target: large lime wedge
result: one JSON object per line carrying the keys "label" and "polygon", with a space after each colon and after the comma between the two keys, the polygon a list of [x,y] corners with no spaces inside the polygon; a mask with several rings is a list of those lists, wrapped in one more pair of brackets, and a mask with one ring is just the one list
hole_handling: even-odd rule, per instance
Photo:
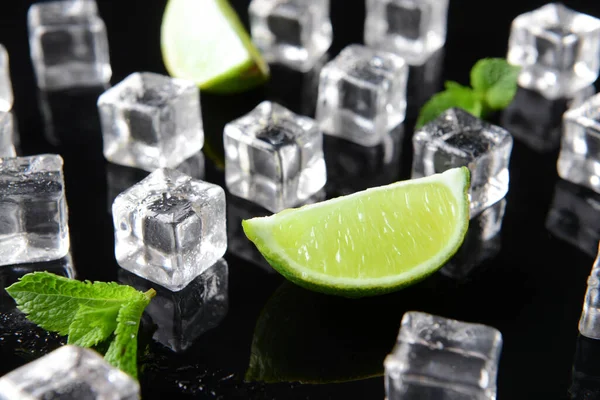
{"label": "large lime wedge", "polygon": [[219,93],[230,93],[244,91],[265,82],[269,75],[269,68],[252,42],[237,15],[226,0],[169,0],[163,16],[161,31],[161,44],[163,60],[168,71],[172,76],[194,81],[204,90]]}
{"label": "large lime wedge", "polygon": [[470,178],[468,168],[462,167],[427,177],[394,183],[296,209],[286,210],[271,216],[242,221],[245,233],[272,266],[288,279],[308,289],[350,297],[361,297],[394,291],[420,280],[437,270],[459,249],[467,230],[469,219],[468,191]]}

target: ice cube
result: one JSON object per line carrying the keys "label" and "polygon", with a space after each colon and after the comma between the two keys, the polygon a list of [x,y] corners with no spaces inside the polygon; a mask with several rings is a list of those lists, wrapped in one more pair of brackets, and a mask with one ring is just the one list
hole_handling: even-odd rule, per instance
{"label": "ice cube", "polygon": [[12,84],[10,75],[9,58],[8,53],[5,47],[0,43],[0,112],[7,112],[11,110],[13,105],[14,100],[13,93]]}
{"label": "ice cube", "polygon": [[110,81],[112,73],[109,56],[106,28],[103,20],[99,17],[96,2],[92,0],[60,0],[32,4],[28,13],[28,23],[31,57],[37,79],[38,88],[53,90],[99,85],[103,85]]}
{"label": "ice cube", "polygon": [[381,142],[382,137],[404,121],[406,109],[406,96],[408,68],[402,58],[390,53],[371,49],[361,45],[349,45],[338,56],[324,66],[321,72],[316,114],[316,118],[324,132],[366,146],[375,146]]}
{"label": "ice cube", "polygon": [[494,400],[496,396],[496,382],[498,363],[502,345],[502,337],[500,332],[494,328],[485,325],[463,322],[419,312],[406,312],[403,317],[400,331],[394,351],[385,358],[385,381],[387,400],[400,400],[411,399]]}
{"label": "ice cube", "polygon": [[[119,165],[108,162],[106,165],[106,171],[107,193],[109,213],[112,213],[112,205],[116,197],[121,193],[136,184],[149,175],[149,172],[141,169]],[[205,172],[205,163],[204,154],[200,151],[177,166],[175,169],[195,179],[203,180]]]}
{"label": "ice cube", "polygon": [[509,132],[500,127],[485,122],[461,109],[453,108],[444,112],[436,119],[416,131],[413,137],[414,154],[413,159],[412,178],[417,178],[443,172],[452,168],[467,166],[471,173],[470,200],[471,217],[475,216],[484,209],[497,202],[505,196],[508,191],[509,177],[508,169],[513,140]]}
{"label": "ice cube", "polygon": [[112,210],[115,230],[115,254],[119,265],[137,275],[163,286],[172,291],[180,291],[225,254],[227,246],[225,215],[225,193],[221,187],[200,180],[196,180],[187,175],[175,170],[163,168],[157,170],[138,183],[119,195],[114,201]]}
{"label": "ice cube", "polygon": [[16,144],[15,131],[14,116],[12,112],[4,112],[0,111],[0,158],[5,157],[16,157],[17,153],[15,145]]}
{"label": "ice cube", "polygon": [[140,389],[137,381],[125,373],[107,363],[100,355],[92,350],[68,345],[63,346],[52,352],[15,370],[0,378],[0,400],[136,400],[140,398]]}
{"label": "ice cube", "polygon": [[573,183],[585,186],[600,193],[600,93],[588,99],[578,106],[567,111],[563,116],[563,132],[560,152],[557,165],[558,173],[560,177]]}
{"label": "ice cube", "polygon": [[519,15],[512,23],[507,60],[511,63],[522,67],[518,83],[524,87],[536,90],[548,98],[552,99],[575,93],[596,81],[600,68],[600,19],[570,9],[560,3],[551,3],[535,10]]}
{"label": "ice cube", "polygon": [[435,52],[444,45],[446,38],[448,0],[366,0],[366,14],[364,34],[364,43],[371,47],[400,54],[410,65],[421,65]]}
{"label": "ice cube", "polygon": [[224,131],[225,163],[226,184],[230,192],[237,196],[254,202],[273,212],[277,212],[297,205],[316,193],[326,184],[326,170],[322,148],[322,133],[313,119],[297,115],[277,104],[265,101],[248,114],[227,124]]}
{"label": "ice cube", "polygon": [[98,101],[104,141],[104,154],[107,160],[117,164],[144,169],[150,171],[164,167],[173,168],[202,149],[204,142],[204,135],[201,115],[199,90],[193,82],[145,72],[133,74],[101,95]]}
{"label": "ice cube", "polygon": [[600,248],[598,248],[598,253],[595,260],[590,274],[587,281],[587,288],[583,305],[583,309],[579,323],[579,330],[580,334],[586,337],[594,339],[600,339]]}
{"label": "ice cube", "polygon": [[[173,292],[160,288],[156,288],[157,294],[145,311],[157,326],[153,338],[157,341],[175,352],[183,352],[193,345],[194,341],[203,334],[218,326],[228,312],[228,266],[226,260],[221,258],[190,283],[186,288],[178,292]],[[144,292],[155,286],[151,282],[132,274],[122,269],[119,273],[119,281]]]}
{"label": "ice cube", "polygon": [[263,55],[267,62],[273,63],[277,62],[302,71],[309,71],[329,48],[332,41],[332,28],[329,16],[330,0],[251,0],[249,10],[252,39]]}
{"label": "ice cube", "polygon": [[65,256],[70,248],[67,207],[62,169],[64,160],[58,155],[46,154],[34,156],[0,159],[0,265],[54,260]]}

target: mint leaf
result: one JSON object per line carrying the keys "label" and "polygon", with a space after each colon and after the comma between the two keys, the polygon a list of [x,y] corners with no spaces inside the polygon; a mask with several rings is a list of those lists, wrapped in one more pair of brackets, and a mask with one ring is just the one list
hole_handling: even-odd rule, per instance
{"label": "mint leaf", "polygon": [[25,275],[17,282],[5,289],[9,295],[15,299],[18,308],[26,315],[28,319],[46,330],[57,332],[62,335],[68,335],[70,326],[79,310],[80,306],[84,305],[92,309],[105,309],[114,306],[118,306],[131,301],[138,301],[143,298],[143,294],[131,287],[112,283],[96,282],[92,283],[88,281],[84,282],[62,277],[46,272],[36,272]]}
{"label": "mint leaf", "polygon": [[131,287],[114,283],[79,281],[44,272],[36,272],[25,275],[16,283],[5,289],[14,298],[19,309],[26,314],[28,319],[47,330],[57,332],[62,335],[68,335],[68,343],[84,347],[105,346],[108,339],[112,339],[104,358],[114,366],[137,378],[137,339],[141,316],[144,310],[156,293],[152,288],[144,294]]}
{"label": "mint leaf", "polygon": [[508,106],[516,94],[518,77],[520,71],[520,67],[510,65],[505,59],[497,58],[487,58],[479,61],[475,64],[471,71],[471,85],[475,91],[479,94],[489,109],[494,110],[499,110]]}
{"label": "mint leaf", "polygon": [[447,89],[434,95],[422,108],[416,123],[415,129],[421,128],[422,126],[438,117],[442,113],[447,110],[454,107],[461,108],[475,116],[480,117],[482,112],[482,104],[475,92],[469,88],[460,85],[454,82],[446,82]]}
{"label": "mint leaf", "polygon": [[95,346],[109,338],[115,330],[117,326],[117,315],[122,305],[113,304],[105,308],[93,308],[86,305],[81,305],[72,322],[69,328],[68,339],[68,344],[77,345],[83,347],[90,347]]}
{"label": "mint leaf", "polygon": [[124,305],[120,308],[117,319],[117,326],[115,332],[115,338],[110,345],[105,355],[105,359],[112,365],[118,368],[136,378],[137,378],[137,338],[141,316],[144,310],[149,303],[151,299],[156,294],[151,288],[151,291],[147,292],[144,300],[131,302]]}

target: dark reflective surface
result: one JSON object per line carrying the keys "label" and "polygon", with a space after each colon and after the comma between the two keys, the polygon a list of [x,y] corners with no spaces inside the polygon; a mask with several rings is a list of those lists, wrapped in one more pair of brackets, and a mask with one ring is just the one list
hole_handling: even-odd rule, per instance
{"label": "dark reflective surface", "polygon": [[[502,113],[491,117],[494,122],[511,124],[516,138],[510,164],[510,188],[501,219],[502,202],[489,211],[489,221],[474,220],[464,246],[443,271],[396,294],[352,301],[308,292],[288,283],[268,266],[244,236],[239,223],[241,219],[268,214],[259,207],[228,195],[227,311],[216,305],[218,318],[208,318],[211,303],[201,294],[210,284],[190,287],[196,298],[164,293],[144,317],[139,340],[140,379],[144,399],[184,398],[219,399],[383,399],[382,358],[391,350],[404,312],[411,309],[494,326],[503,333],[504,344],[499,371],[498,398],[511,400],[588,398],[599,366],[595,341],[577,338],[577,328],[587,281],[599,235],[596,195],[557,180],[555,132],[543,127],[557,123],[557,108],[545,108],[543,99],[519,96],[516,110],[536,116],[524,125],[522,137],[538,137],[544,146],[537,148],[520,139],[514,124],[527,117],[503,118]],[[15,95],[15,114],[19,128],[22,154],[59,153],[64,157],[73,260],[79,279],[111,281],[126,279],[114,260],[113,224],[109,209],[112,197],[130,183],[143,178],[143,174],[115,169],[104,160],[96,100],[102,88],[43,94],[36,89],[28,52],[25,16],[30,1],[5,3],[0,26],[0,41],[9,49]],[[329,197],[408,178],[412,161],[412,131],[419,106],[449,78],[467,85],[469,69],[478,58],[505,55],[511,19],[542,4],[534,0],[494,6],[473,0],[450,3],[448,43],[442,54],[419,69],[411,68],[407,120],[383,145],[367,149],[327,137],[324,142],[330,180],[322,193]],[[303,75],[277,67],[268,86],[230,97],[203,93],[201,101],[206,138],[204,179],[224,186],[222,133],[224,124],[249,112],[263,99],[277,100],[296,112],[313,115],[316,70]],[[126,2],[99,0],[100,12],[107,24],[115,84],[134,71],[165,72],[159,50],[159,27],[165,1],[134,0]],[[0,314],[0,375],[59,346],[65,340],[27,323],[4,294]],[[335,41],[328,55],[333,58],[346,44],[362,42],[364,2],[331,1]],[[1,267],[0,286],[6,287],[25,271]],[[565,5],[600,16],[599,6],[583,1],[567,1]],[[232,1],[247,23],[247,0]],[[245,377],[270,380],[274,383],[244,382]],[[309,384],[289,383],[285,380],[301,380]]]}

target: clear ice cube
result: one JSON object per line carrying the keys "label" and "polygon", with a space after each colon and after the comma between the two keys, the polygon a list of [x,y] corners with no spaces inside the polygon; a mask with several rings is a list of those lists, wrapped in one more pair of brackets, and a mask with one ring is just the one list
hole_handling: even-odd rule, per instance
{"label": "clear ice cube", "polygon": [[583,309],[579,323],[579,330],[580,334],[586,337],[594,339],[600,339],[600,248],[598,248],[598,252],[591,271],[587,281],[587,288],[583,305]]}
{"label": "clear ice cube", "polygon": [[137,275],[163,286],[172,291],[180,291],[224,255],[227,247],[225,197],[224,190],[219,186],[195,179],[178,171],[166,168],[157,170],[141,181],[116,197],[112,211],[115,230],[115,252],[117,261],[121,267]]}
{"label": "clear ice cube", "polygon": [[297,115],[275,103],[264,101],[248,114],[227,124],[224,129],[225,165],[226,184],[230,192],[237,196],[254,202],[273,212],[296,206],[316,193],[326,184],[326,170],[322,147],[323,135],[316,122],[310,118]]}
{"label": "clear ice cube", "polygon": [[[109,208],[108,212],[112,214],[112,205],[116,197],[121,193],[136,184],[149,175],[149,172],[138,168],[128,167],[108,162],[106,166],[107,198],[107,203]],[[199,152],[186,160],[175,168],[173,168],[195,179],[204,179],[205,171],[205,160],[203,152]]]}
{"label": "clear ice cube", "polygon": [[600,239],[600,195],[587,188],[559,179],[556,183],[551,207],[546,219],[546,228],[556,237],[580,249],[591,257],[595,257]]}
{"label": "clear ice cube", "polygon": [[98,13],[96,2],[92,0],[60,0],[32,4],[28,12],[28,26],[31,57],[39,88],[53,90],[101,85],[109,83],[112,73],[109,56],[107,35],[105,25]]}
{"label": "clear ice cube", "polygon": [[506,198],[502,200],[484,210],[478,215],[470,221],[468,230],[464,240],[461,246],[457,252],[444,266],[441,270],[441,273],[451,278],[459,281],[466,280],[475,274],[485,262],[492,259],[500,252],[501,246],[501,229],[506,207]]}
{"label": "clear ice cube", "polygon": [[[160,288],[156,288],[157,294],[145,311],[157,328],[153,335],[153,339],[176,352],[183,352],[192,346],[195,340],[208,331],[217,327],[226,315],[228,311],[228,265],[225,259],[221,258],[194,280],[184,289],[178,292],[173,292]],[[138,290],[145,292],[154,286],[151,282],[132,274],[125,270],[119,270],[119,282],[135,287]]]}
{"label": "clear ice cube", "polygon": [[12,84],[10,75],[9,58],[8,53],[5,47],[0,43],[0,112],[7,112],[11,110],[13,105],[14,100],[13,93]]}
{"label": "clear ice cube", "polygon": [[364,34],[364,43],[370,47],[392,52],[402,56],[410,65],[422,65],[435,52],[444,45],[446,38],[448,0],[366,0],[366,14]]}
{"label": "clear ice cube", "polygon": [[361,45],[349,45],[335,58],[324,66],[321,72],[316,114],[316,118],[324,132],[366,146],[375,146],[381,142],[382,137],[404,121],[406,109],[406,96],[408,69],[403,59],[393,54],[368,48]]}
{"label": "clear ice cube", "polygon": [[498,364],[502,345],[502,334],[494,328],[485,325],[463,322],[419,312],[406,312],[403,317],[400,331],[394,351],[385,358],[385,381],[387,400],[421,399],[426,400],[494,400],[496,396],[496,381]]}
{"label": "clear ice cube", "polygon": [[546,152],[555,151],[560,145],[562,130],[562,116],[567,109],[578,105],[595,93],[595,86],[591,85],[567,98],[553,99],[547,99],[536,91],[519,87],[514,99],[506,109],[502,112],[501,125],[511,133],[514,138],[522,142],[534,150],[540,152]]}
{"label": "clear ice cube", "polygon": [[559,176],[564,179],[589,188],[600,193],[600,93],[588,99],[580,105],[567,111],[563,116],[563,132],[560,151],[557,166]]}
{"label": "clear ice cube", "polygon": [[204,135],[201,115],[199,90],[193,82],[152,73],[132,73],[124,80],[102,94],[98,100],[104,143],[104,154],[107,160],[117,164],[144,169],[150,171],[164,167],[171,168],[175,167],[194,154],[201,150],[204,143]]}
{"label": "clear ice cube", "polygon": [[107,363],[102,356],[92,350],[78,347],[71,345],[66,345],[7,374],[0,378],[0,400],[136,400],[140,398],[140,389],[137,381],[125,373]]}
{"label": "clear ice cube", "polygon": [[0,111],[0,158],[5,157],[16,157],[17,153],[15,145],[15,133],[14,116],[12,112],[4,112]]}
{"label": "clear ice cube", "polygon": [[0,158],[0,265],[54,260],[66,256],[70,247],[67,209],[62,168],[64,163],[60,156],[48,154],[26,157]]}
{"label": "clear ice cube", "polygon": [[574,93],[595,82],[600,71],[600,19],[572,10],[559,3],[551,3],[533,11],[522,14],[514,19],[511,30],[507,60],[512,64],[521,66],[522,70],[519,77],[519,84],[524,87],[536,90],[548,98],[556,98]]}
{"label": "clear ice cube", "polygon": [[319,58],[325,54],[332,42],[332,28],[329,16],[330,0],[251,0],[249,10],[252,39],[263,55],[266,61],[272,63],[280,63],[302,71],[308,71],[315,65]]}
{"label": "clear ice cube", "polygon": [[484,209],[502,199],[508,191],[509,179],[508,167],[513,143],[513,139],[509,132],[502,128],[485,122],[461,109],[453,108],[444,112],[436,119],[416,131],[413,137],[414,154],[413,158],[412,179],[440,173],[452,168],[467,166],[471,173],[470,202],[471,217],[475,216]]}

